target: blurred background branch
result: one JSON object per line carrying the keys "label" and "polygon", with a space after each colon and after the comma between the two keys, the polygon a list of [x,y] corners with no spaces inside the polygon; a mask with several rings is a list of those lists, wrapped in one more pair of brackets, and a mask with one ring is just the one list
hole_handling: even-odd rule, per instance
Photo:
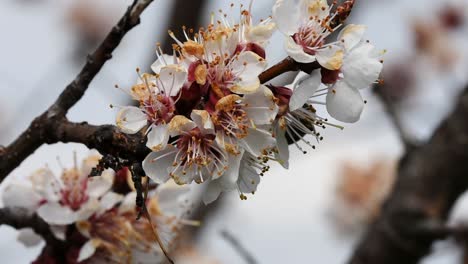
{"label": "blurred background branch", "polygon": [[429,253],[431,245],[437,237],[432,236],[428,230],[420,227],[425,226],[426,222],[445,223],[449,212],[458,198],[468,187],[468,180],[466,176],[468,155],[468,124],[465,120],[468,116],[468,88],[466,88],[460,96],[456,107],[452,114],[441,124],[429,141],[411,152],[406,153],[401,162],[395,186],[388,199],[384,204],[382,213],[371,227],[357,247],[350,261],[353,264],[376,263],[418,263],[421,258]]}

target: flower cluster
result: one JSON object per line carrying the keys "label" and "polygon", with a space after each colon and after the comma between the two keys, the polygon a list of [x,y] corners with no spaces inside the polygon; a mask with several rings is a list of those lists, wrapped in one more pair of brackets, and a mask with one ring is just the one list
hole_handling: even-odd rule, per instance
{"label": "flower cluster", "polygon": [[[139,211],[135,203],[137,194],[129,188],[127,192],[121,194],[113,191],[118,189],[117,182],[130,180],[128,170],[123,170],[116,175],[111,169],[106,170],[99,176],[89,178],[91,171],[102,157],[97,153],[93,153],[85,159],[79,168],[76,163],[72,169],[63,169],[62,174],[57,178],[49,168],[41,169],[32,174],[27,181],[13,181],[5,187],[2,198],[6,208],[21,208],[31,215],[35,213],[48,224],[54,236],[65,244],[60,254],[65,255],[69,263],[76,263],[84,261],[88,263],[162,263],[165,259],[163,250],[171,248],[182,224],[189,224],[193,222],[183,219],[186,209],[185,197],[188,189],[177,185],[172,181],[158,187],[156,191],[150,193],[146,203],[146,207],[151,217],[150,221],[136,220]],[[17,239],[28,246],[36,245],[40,241],[40,237],[28,229],[21,229]],[[54,259],[47,249],[51,245],[47,245],[38,259],[38,263],[45,259]],[[162,244],[161,248],[155,247],[155,235],[156,231]],[[128,187],[134,186],[130,181]],[[119,176],[124,178],[116,180]]]}
{"label": "flower cluster", "polygon": [[[341,5],[329,4],[324,0],[278,0],[273,7],[272,16],[258,23],[254,23],[250,10],[241,9],[240,21],[233,22],[220,10],[220,18],[215,21],[214,15],[208,27],[197,30],[183,28],[183,38],[178,38],[175,32],[169,31],[170,36],[174,39],[173,55],[164,54],[159,47],[156,53],[159,59],[151,66],[153,73],[139,73],[138,83],[128,91],[139,105],[124,107],[119,111],[116,122],[123,132],[132,134],[141,132],[147,135],[147,145],[152,151],[143,162],[143,167],[147,175],[157,183],[163,183],[172,178],[177,184],[206,183],[207,187],[204,197],[205,204],[214,201],[221,192],[237,189],[244,200],[246,193],[254,193],[262,175],[269,169],[267,162],[273,159],[288,168],[288,141],[293,141],[302,151],[301,142],[315,148],[304,136],[309,134],[321,141],[319,129],[331,124],[317,113],[313,104],[326,104],[329,114],[339,121],[354,122],[358,120],[365,104],[358,89],[366,88],[377,81],[382,68],[381,53],[377,52],[371,44],[363,39],[365,27],[360,25],[349,25],[342,29],[336,41],[330,41],[330,35],[342,26],[340,18],[349,11],[354,1],[346,1]],[[317,69],[311,73],[302,73],[292,85],[284,87],[261,84],[259,76],[267,67],[266,46],[276,28],[285,35],[285,47],[289,56],[299,64],[318,63]],[[326,94],[326,102],[321,102],[317,98]]]}

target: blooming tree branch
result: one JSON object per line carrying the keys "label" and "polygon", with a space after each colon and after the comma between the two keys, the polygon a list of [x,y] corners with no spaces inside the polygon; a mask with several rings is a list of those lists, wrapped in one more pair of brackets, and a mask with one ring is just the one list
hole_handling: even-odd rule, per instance
{"label": "blooming tree branch", "polygon": [[[70,83],[60,95],[53,105],[42,114],[34,119],[28,128],[12,143],[9,146],[0,148],[0,179],[2,180],[26,158],[44,143],[51,143],[58,142],[50,138],[49,133],[56,129],[58,125],[67,123],[66,115],[69,109],[77,103],[85,93],[91,82],[101,69],[104,64],[112,57],[112,53],[119,44],[127,32],[140,23],[140,15],[153,0],[135,0],[128,8],[124,15],[114,27],[94,53],[88,56],[86,63],[74,81]],[[85,141],[83,139],[79,142]]]}
{"label": "blooming tree branch", "polygon": [[428,142],[407,153],[400,162],[399,175],[393,191],[384,206],[383,212],[357,247],[349,263],[357,264],[370,263],[417,263],[421,258],[429,253],[431,245],[434,240],[442,238],[451,233],[446,228],[442,228],[448,215],[456,200],[468,187],[468,180],[466,176],[468,155],[466,151],[468,144],[468,125],[465,121],[468,114],[468,87],[460,96],[458,104],[452,114],[442,123]]}
{"label": "blooming tree branch", "polygon": [[[0,146],[0,182],[25,159],[44,143],[51,144],[59,142],[71,142],[82,143],[91,148],[95,148],[104,154],[122,155],[133,160],[139,160],[150,152],[145,146],[143,134],[131,135],[121,133],[115,126],[92,126],[85,123],[76,124],[69,121],[66,117],[68,110],[81,99],[93,79],[107,60],[111,59],[113,50],[118,46],[124,35],[140,22],[139,16],[152,1],[142,1],[135,0],[121,19],[93,54],[88,56],[86,64],[73,82],[68,85],[53,105],[41,115],[35,118],[27,129],[16,140],[6,147]],[[316,61],[311,63],[299,63],[288,57],[269,68],[259,75],[260,82],[265,83],[282,74],[287,72],[301,70],[308,73],[321,67]],[[352,6],[346,5],[345,11],[334,19],[342,21],[350,14]]]}

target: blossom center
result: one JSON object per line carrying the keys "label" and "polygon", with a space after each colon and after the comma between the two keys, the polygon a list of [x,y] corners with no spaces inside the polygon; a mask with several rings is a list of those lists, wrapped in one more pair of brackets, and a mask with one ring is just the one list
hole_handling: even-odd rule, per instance
{"label": "blossom center", "polygon": [[248,129],[250,126],[250,121],[246,112],[243,107],[244,106],[240,101],[240,97],[236,95],[229,95],[219,100],[216,106],[216,111],[213,117],[213,121],[217,127],[217,128],[222,130],[226,136],[238,138],[245,138],[248,133]]}
{"label": "blossom center", "polygon": [[221,174],[225,169],[223,160],[226,158],[222,151],[215,145],[215,135],[210,134],[206,135],[201,132],[199,128],[195,128],[180,135],[178,139],[174,143],[174,144],[178,150],[174,160],[172,172],[170,174],[177,183],[178,174],[186,175],[187,173],[200,176],[199,181],[204,182],[203,175],[206,170],[210,174],[216,173]]}
{"label": "blossom center", "polygon": [[60,192],[61,192],[61,201],[60,199],[61,204],[69,207],[75,211],[80,209],[81,205],[88,201],[89,197],[86,192],[87,186],[87,178],[82,178],[79,173],[77,169],[72,169],[64,172],[62,176],[62,180],[64,185]]}
{"label": "blossom center", "polygon": [[142,103],[142,107],[143,107],[147,116],[148,121],[152,123],[157,125],[166,123],[170,121],[174,115],[175,109],[175,105],[174,101],[171,97],[163,95],[157,95],[156,97],[152,97]]}

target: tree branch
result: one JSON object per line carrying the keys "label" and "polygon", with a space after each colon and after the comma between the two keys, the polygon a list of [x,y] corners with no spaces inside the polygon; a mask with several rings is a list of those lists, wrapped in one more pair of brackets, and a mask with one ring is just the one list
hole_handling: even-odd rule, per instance
{"label": "tree branch", "polygon": [[[144,143],[144,135],[140,134],[134,135],[126,135],[119,132],[115,126],[91,126],[86,123],[77,124],[69,122],[66,118],[66,113],[84,94],[90,83],[106,61],[112,57],[112,52],[118,45],[126,33],[140,22],[140,15],[153,0],[135,0],[118,23],[107,36],[103,42],[92,55],[88,56],[87,62],[82,70],[72,83],[68,85],[56,101],[46,112],[35,118],[28,128],[12,143],[6,147],[0,147],[0,182],[25,159],[44,143],[71,142],[82,143],[91,148],[95,148],[103,154],[120,155],[132,161],[142,160],[149,152]],[[261,83],[265,83],[286,72],[300,70],[309,73],[321,67],[317,62],[305,64],[296,63],[289,57],[268,69],[259,76]],[[351,11],[354,0],[347,0],[337,8],[339,15],[335,16],[335,20],[339,22],[344,21]]]}
{"label": "tree branch", "polygon": [[56,238],[51,231],[48,224],[35,214],[30,214],[25,210],[21,208],[0,208],[0,225],[6,224],[17,229],[26,228],[31,228],[46,241],[47,244],[55,247],[60,248],[65,244]]}
{"label": "tree branch", "polygon": [[[74,81],[69,84],[50,108],[42,114],[34,119],[28,128],[12,143],[6,147],[0,147],[0,181],[2,180],[25,159],[44,143],[55,143],[48,134],[56,128],[60,121],[67,122],[65,117],[69,109],[82,98],[89,85],[105,63],[112,57],[112,53],[119,44],[127,32],[140,23],[140,15],[153,0],[134,0],[118,23],[114,27],[94,53],[88,56],[87,61],[85,65]],[[87,143],[83,139],[77,142]]]}
{"label": "tree branch", "polygon": [[404,146],[406,151],[410,151],[418,146],[414,139],[410,137],[402,124],[401,119],[398,115],[397,111],[396,111],[394,102],[390,99],[388,95],[381,91],[382,86],[376,85],[373,88],[376,95],[380,100],[389,118],[397,132],[400,139]]}
{"label": "tree branch", "polygon": [[455,110],[439,127],[435,132],[430,141],[407,153],[400,162],[399,175],[391,195],[384,205],[382,213],[357,247],[349,263],[355,264],[374,263],[388,264],[393,263],[416,263],[424,256],[430,252],[430,247],[433,241],[444,237],[445,232],[435,232],[433,227],[442,226],[456,200],[468,187],[468,178],[465,174],[468,170],[468,131],[468,86],[461,95]]}

